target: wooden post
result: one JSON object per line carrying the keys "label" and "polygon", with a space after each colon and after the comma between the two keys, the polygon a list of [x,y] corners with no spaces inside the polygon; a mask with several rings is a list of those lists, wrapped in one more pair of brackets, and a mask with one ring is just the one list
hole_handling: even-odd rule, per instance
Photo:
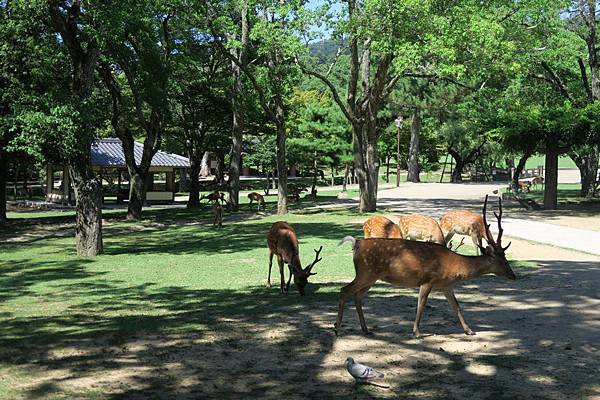
{"label": "wooden post", "polygon": [[67,167],[63,165],[63,172],[62,179],[63,191],[62,200],[61,204],[65,204],[65,201],[68,205],[70,203],[69,176]]}

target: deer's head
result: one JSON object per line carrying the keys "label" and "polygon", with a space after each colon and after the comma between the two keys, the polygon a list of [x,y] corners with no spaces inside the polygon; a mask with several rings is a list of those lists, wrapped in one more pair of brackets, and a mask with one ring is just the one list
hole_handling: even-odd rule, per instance
{"label": "deer's head", "polygon": [[486,194],[483,210],[483,218],[486,236],[488,244],[486,247],[480,246],[481,253],[490,258],[491,268],[491,272],[495,275],[513,280],[515,280],[516,276],[509,263],[504,252],[510,247],[511,242],[506,246],[502,248],[501,241],[503,230],[501,225],[502,211],[502,205],[500,197],[498,200],[498,213],[494,212],[498,226],[498,235],[496,239],[493,238],[490,229],[490,224],[487,223],[486,214],[488,197]]}
{"label": "deer's head", "polygon": [[303,269],[301,268],[297,268],[294,274],[294,282],[301,296],[305,296],[305,288],[308,282],[308,278],[313,275],[316,275],[316,272],[311,272],[311,271],[315,264],[322,260],[319,256],[322,249],[322,245],[318,250],[314,249],[315,253],[316,253],[314,261],[307,266]]}

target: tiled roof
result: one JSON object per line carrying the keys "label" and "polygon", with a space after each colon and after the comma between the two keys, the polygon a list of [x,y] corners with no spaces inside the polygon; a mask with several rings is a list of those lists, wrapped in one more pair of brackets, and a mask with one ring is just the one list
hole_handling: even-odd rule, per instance
{"label": "tiled roof", "polygon": [[[92,162],[93,165],[109,166],[125,166],[126,164],[122,146],[120,138],[108,138],[106,139],[98,139],[93,142],[91,150]],[[185,157],[159,150],[154,156],[151,162],[151,166],[170,167],[189,167],[189,160]],[[135,142],[134,151],[135,161],[139,166],[143,152],[143,144]]]}

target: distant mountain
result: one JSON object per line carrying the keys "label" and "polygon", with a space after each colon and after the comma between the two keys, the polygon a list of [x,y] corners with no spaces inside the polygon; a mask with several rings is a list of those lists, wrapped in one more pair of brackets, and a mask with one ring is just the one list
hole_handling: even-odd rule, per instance
{"label": "distant mountain", "polygon": [[321,40],[323,41],[316,42],[309,44],[309,49],[310,53],[318,59],[319,63],[324,63],[330,60],[335,56],[340,45],[340,41],[330,40]]}

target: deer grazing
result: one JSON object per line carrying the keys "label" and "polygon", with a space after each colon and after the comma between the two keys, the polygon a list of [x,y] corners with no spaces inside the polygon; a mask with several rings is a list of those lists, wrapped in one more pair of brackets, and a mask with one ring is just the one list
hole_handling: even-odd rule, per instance
{"label": "deer grazing", "polygon": [[543,189],[544,181],[544,177],[540,176],[535,176],[531,181],[531,185],[535,188],[537,189],[537,185],[541,185]]}
{"label": "deer grazing", "polygon": [[468,210],[461,209],[449,212],[441,216],[439,225],[444,235],[445,243],[450,243],[450,241],[455,234],[470,236],[478,254],[482,244],[482,239],[485,235],[485,229],[484,218],[480,215]]}
{"label": "deer grazing", "polygon": [[[303,269],[300,262],[298,239],[295,230],[286,222],[280,221],[273,224],[267,236],[267,240],[269,251],[269,270],[267,287],[271,287],[271,273],[273,257],[276,254],[279,267],[280,275],[280,289],[282,294],[288,292],[292,275],[297,288],[301,296],[305,296],[305,287],[307,283],[308,277],[316,274],[311,271],[315,264],[321,261],[320,254],[322,246],[318,250],[314,250],[316,254],[313,262]],[[288,264],[290,274],[287,282],[284,286],[284,263]]]}
{"label": "deer grazing", "polygon": [[258,211],[260,211],[262,205],[263,210],[265,210],[265,202],[264,197],[260,194],[256,192],[252,192],[248,194],[248,197],[250,201],[250,205],[252,205],[253,201],[256,201],[258,204]]}
{"label": "deer grazing", "polygon": [[428,242],[432,242],[444,245],[446,244],[444,236],[437,222],[432,218],[428,216],[417,214],[412,214],[410,215],[399,217],[399,222],[398,224],[403,238],[409,240],[420,240]]}
{"label": "deer grazing", "polygon": [[345,304],[349,298],[353,298],[363,333],[369,333],[362,310],[362,302],[363,298],[372,285],[379,280],[403,287],[419,287],[419,292],[416,316],[413,327],[413,335],[419,337],[419,325],[429,295],[432,290],[443,292],[457,316],[466,335],[475,334],[467,324],[453,291],[454,285],[461,281],[475,278],[488,273],[514,280],[516,277],[505,256],[505,251],[510,245],[502,248],[501,241],[503,231],[501,226],[502,210],[499,199],[499,213],[494,213],[497,219],[499,232],[496,240],[494,240],[485,219],[487,203],[487,196],[482,210],[488,244],[486,248],[480,247],[483,254],[479,256],[466,256],[458,254],[443,246],[435,243],[402,240],[378,239],[357,240],[350,236],[345,237],[342,242],[349,241],[353,244],[353,258],[356,276],[350,284],[341,288],[337,320],[335,324],[336,335],[341,326]]}
{"label": "deer grazing", "polygon": [[393,238],[400,239],[402,238],[402,234],[398,225],[397,225],[392,221],[387,218],[380,216],[373,216],[368,219],[363,225],[363,230],[365,239],[370,238]]}

